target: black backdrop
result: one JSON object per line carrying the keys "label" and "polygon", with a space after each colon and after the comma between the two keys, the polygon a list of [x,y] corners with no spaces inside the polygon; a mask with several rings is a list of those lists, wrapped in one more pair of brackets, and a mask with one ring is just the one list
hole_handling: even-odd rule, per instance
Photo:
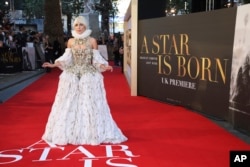
{"label": "black backdrop", "polygon": [[[232,60],[232,56],[235,45],[233,46],[235,30],[235,20],[243,19],[242,15],[238,17],[238,10],[236,18],[236,10],[240,9],[241,12],[250,14],[249,5],[243,5],[239,7],[231,8],[225,8],[226,0],[214,0],[214,9],[222,9],[208,12],[204,12],[206,9],[206,0],[192,0],[191,7],[191,14],[173,17],[165,17],[166,1],[152,1],[138,0],[138,17],[139,15],[138,35],[138,95],[150,97],[150,98],[170,103],[183,105],[194,110],[197,110],[208,115],[228,121],[235,128],[245,132],[250,135],[250,128],[249,123],[250,119],[249,112],[249,103],[246,109],[240,110],[233,109],[230,99],[229,94],[230,87],[229,82],[233,83],[232,75],[230,81],[230,73],[236,70],[230,68],[238,63]],[[157,47],[162,47],[153,36],[166,35],[172,35],[175,34],[186,33],[188,37],[188,43],[190,51],[190,55],[199,57],[204,60],[206,59],[212,62],[213,58],[217,58],[222,64],[225,71],[224,81],[220,79],[219,83],[202,80],[193,80],[186,76],[180,79],[191,83],[195,83],[196,89],[189,89],[179,86],[168,85],[169,77],[162,73],[163,69],[165,70],[171,68],[176,71],[178,59],[172,58],[170,63],[166,60],[164,68],[159,68],[159,58],[164,62],[163,55],[157,56],[153,51],[157,51]],[[223,67],[215,66],[210,70],[215,75],[215,71]],[[172,73],[170,77],[178,80],[177,76]],[[193,71],[195,66],[191,62],[190,66]],[[169,57],[176,57],[170,54]],[[154,50],[152,51],[152,45],[154,46]],[[187,61],[189,56],[185,56]],[[249,26],[247,31],[250,31]],[[150,48],[151,50],[146,50]]]}
{"label": "black backdrop", "polygon": [[166,1],[162,0],[160,1],[148,0],[149,1],[143,0],[138,0],[138,19],[140,20],[144,19],[153,18],[164,17],[165,15]]}
{"label": "black backdrop", "polygon": [[[144,96],[161,101],[185,106],[218,118],[228,120],[228,115],[229,95],[233,45],[236,14],[236,8],[223,9],[212,12],[202,12],[186,15],[171,17],[166,17],[151,19],[147,19],[139,21],[138,40],[138,95]],[[152,26],[153,24],[155,28],[147,28]],[[166,37],[164,43],[163,36]],[[185,64],[183,66],[179,64]]]}
{"label": "black backdrop", "polygon": [[[148,19],[152,18],[165,17],[166,2],[168,1],[164,0],[142,0],[138,0],[138,18],[139,20]],[[201,12],[206,10],[206,0],[192,0],[190,5],[191,9],[190,13]],[[227,2],[227,0],[214,0],[214,9],[218,9],[225,8],[225,6],[224,6]]]}

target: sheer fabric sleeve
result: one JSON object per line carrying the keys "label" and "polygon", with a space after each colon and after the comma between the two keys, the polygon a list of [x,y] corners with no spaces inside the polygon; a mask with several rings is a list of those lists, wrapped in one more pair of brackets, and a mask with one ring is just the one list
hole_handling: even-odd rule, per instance
{"label": "sheer fabric sleeve", "polygon": [[72,53],[70,48],[66,48],[64,54],[57,59],[56,58],[55,63],[59,62],[60,65],[57,67],[60,68],[62,70],[63,70],[68,66],[72,64]]}
{"label": "sheer fabric sleeve", "polygon": [[101,72],[105,71],[101,69],[100,66],[101,64],[108,65],[108,61],[103,58],[103,56],[101,56],[100,52],[98,50],[94,49],[93,50],[93,64],[95,67],[96,68]]}

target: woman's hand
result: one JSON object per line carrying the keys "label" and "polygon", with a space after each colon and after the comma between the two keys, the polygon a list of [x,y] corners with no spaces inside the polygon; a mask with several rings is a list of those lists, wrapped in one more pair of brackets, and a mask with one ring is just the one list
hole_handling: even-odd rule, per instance
{"label": "woman's hand", "polygon": [[103,71],[111,71],[112,72],[113,71],[113,67],[109,65],[107,65],[101,64],[100,67]]}
{"label": "woman's hand", "polygon": [[45,68],[52,68],[56,67],[55,64],[52,64],[48,62],[44,62],[46,63],[43,63],[42,67]]}

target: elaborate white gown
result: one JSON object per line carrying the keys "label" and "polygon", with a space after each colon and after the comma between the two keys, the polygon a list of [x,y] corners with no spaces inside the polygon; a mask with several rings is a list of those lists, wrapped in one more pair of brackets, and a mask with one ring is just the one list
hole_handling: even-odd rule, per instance
{"label": "elaborate white gown", "polygon": [[79,35],[72,33],[75,38],[73,48],[67,48],[64,54],[56,60],[60,62],[61,66],[60,67],[63,71],[60,76],[58,85],[58,89],[55,98],[48,120],[45,131],[42,137],[42,139],[48,142],[60,145],[64,145],[68,144],[79,145],[87,144],[92,145],[97,145],[103,143],[111,143],[113,144],[120,143],[127,140],[111,116],[110,109],[107,102],[105,87],[104,89],[103,77],[101,69],[99,68],[100,64],[108,64],[106,60],[102,58],[98,50],[91,49],[89,37],[91,30],[86,30],[83,34]]}

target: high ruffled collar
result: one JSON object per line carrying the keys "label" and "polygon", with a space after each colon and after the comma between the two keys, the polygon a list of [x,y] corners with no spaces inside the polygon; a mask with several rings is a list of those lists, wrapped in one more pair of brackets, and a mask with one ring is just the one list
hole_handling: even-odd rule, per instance
{"label": "high ruffled collar", "polygon": [[90,35],[92,32],[92,30],[88,29],[86,30],[81,34],[76,33],[73,29],[72,34],[72,36],[75,38],[80,38],[78,39],[82,38],[85,38],[89,36],[90,36]]}

